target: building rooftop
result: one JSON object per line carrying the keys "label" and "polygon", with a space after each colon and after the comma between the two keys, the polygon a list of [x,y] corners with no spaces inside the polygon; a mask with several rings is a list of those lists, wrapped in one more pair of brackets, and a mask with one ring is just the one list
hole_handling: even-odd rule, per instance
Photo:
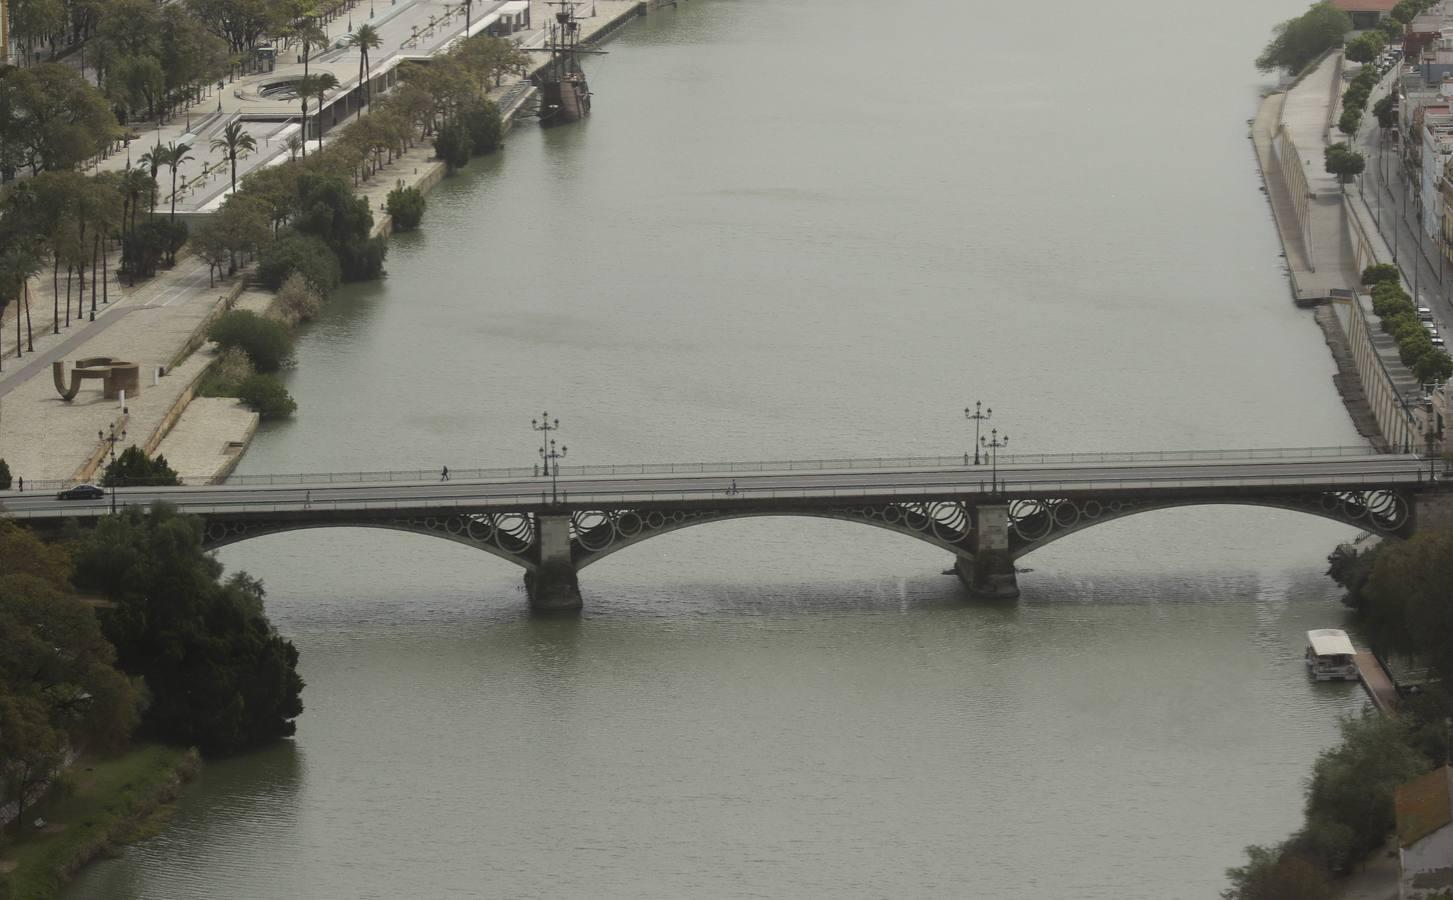
{"label": "building rooftop", "polygon": [[1361,12],[1368,12],[1389,13],[1396,4],[1397,0],[1331,0],[1331,6],[1346,13]]}
{"label": "building rooftop", "polygon": [[1399,845],[1406,848],[1453,822],[1453,801],[1449,798],[1452,791],[1453,770],[1445,766],[1395,788],[1395,804]]}

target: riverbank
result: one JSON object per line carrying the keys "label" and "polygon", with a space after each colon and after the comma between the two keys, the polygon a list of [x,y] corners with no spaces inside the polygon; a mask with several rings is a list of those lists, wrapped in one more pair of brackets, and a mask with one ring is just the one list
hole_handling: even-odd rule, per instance
{"label": "riverbank", "polygon": [[[93,435],[113,429],[150,453],[162,452],[185,482],[211,482],[226,476],[250,441],[253,427],[239,414],[218,418],[215,404],[209,405],[209,424],[196,424],[186,418],[198,385],[213,356],[203,348],[208,324],[250,290],[251,269],[214,284],[204,264],[194,257],[183,257],[177,267],[117,296],[99,310],[97,321],[78,333],[36,334],[35,351],[0,374],[0,456],[29,489],[50,489],[93,478],[101,460],[102,446]],[[143,393],[122,403],[102,398],[99,390],[88,387],[72,402],[61,401],[51,384],[50,362],[103,356],[127,360],[141,365]],[[385,209],[385,196],[399,184],[428,192],[446,177],[445,167],[427,142],[421,142],[373,174],[355,190],[374,212],[373,235],[391,235],[393,224]],[[595,15],[581,20],[583,43],[602,42],[645,12],[640,0],[596,0]],[[484,95],[500,104],[507,131],[534,91],[522,79],[492,88]],[[550,21],[554,11],[542,0],[531,0],[534,21]],[[186,440],[166,440],[178,426],[195,436]],[[549,57],[540,53],[532,72],[544,66]],[[43,312],[45,297],[36,297],[37,308]],[[532,36],[524,44],[540,42]],[[213,434],[215,423],[224,429]]]}
{"label": "riverbank", "polygon": [[165,822],[170,806],[201,764],[196,752],[147,743],[115,757],[97,761],[82,757],[62,777],[70,786],[64,797],[44,800],[26,813],[28,820],[43,819],[45,823],[38,831],[28,828],[24,835],[0,848],[0,895],[9,900],[50,900],[83,865],[119,846],[151,835]]}

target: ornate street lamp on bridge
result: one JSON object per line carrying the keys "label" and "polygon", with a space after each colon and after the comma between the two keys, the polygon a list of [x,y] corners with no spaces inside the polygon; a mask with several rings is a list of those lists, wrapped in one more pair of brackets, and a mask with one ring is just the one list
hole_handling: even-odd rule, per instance
{"label": "ornate street lamp on bridge", "polygon": [[980,431],[981,424],[989,420],[992,414],[992,409],[983,409],[981,401],[976,401],[973,413],[966,407],[964,412],[966,419],[973,420],[975,424],[974,454],[973,465],[980,465],[980,444],[981,440]]}
{"label": "ornate street lamp on bridge", "polygon": [[532,419],[531,429],[542,433],[542,444],[538,451],[544,466],[542,474],[551,478],[551,503],[558,502],[558,488],[559,460],[567,455],[568,448],[562,445],[556,450],[556,441],[549,436],[551,431],[559,430],[560,426],[558,418],[551,419],[547,410],[539,420]]}
{"label": "ornate street lamp on bridge", "polygon": [[997,427],[990,431],[993,438],[980,438],[981,442],[991,460],[991,493],[997,493],[999,489],[997,478],[997,450],[1008,445],[1008,435],[998,436]]}
{"label": "ornate street lamp on bridge", "polygon": [[[113,467],[116,461],[115,447],[118,441],[126,439],[126,431],[123,429],[118,436],[114,423],[109,426],[109,434],[98,430],[98,440],[104,444],[109,444],[109,460]],[[114,516],[117,512],[116,489],[116,483],[114,482],[110,487],[111,505],[111,512]],[[119,473],[116,482],[120,481]]]}

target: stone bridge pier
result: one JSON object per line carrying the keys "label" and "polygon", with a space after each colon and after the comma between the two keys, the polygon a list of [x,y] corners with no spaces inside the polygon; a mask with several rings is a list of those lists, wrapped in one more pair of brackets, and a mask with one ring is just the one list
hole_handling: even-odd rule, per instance
{"label": "stone bridge pier", "polygon": [[960,555],[956,557],[955,571],[974,597],[1010,600],[1020,597],[1013,559],[1010,550],[1010,507],[1006,504],[986,504],[973,507],[970,511],[973,524],[974,556]]}
{"label": "stone bridge pier", "polygon": [[547,612],[574,611],[582,608],[583,602],[579,587],[578,573],[572,554],[571,527],[572,517],[568,514],[537,514],[535,518],[539,557],[535,570],[527,570],[524,578],[531,607],[534,611]]}

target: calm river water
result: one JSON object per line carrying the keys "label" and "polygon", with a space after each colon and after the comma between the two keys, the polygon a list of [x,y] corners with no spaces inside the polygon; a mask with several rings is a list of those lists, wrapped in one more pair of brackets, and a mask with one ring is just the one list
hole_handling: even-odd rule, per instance
{"label": "calm river water", "polygon": [[[479,162],[432,194],[423,231],[393,240],[387,281],[345,292],[302,338],[290,386],[302,406],[297,420],[261,434],[243,472],[529,465],[536,447],[528,422],[544,408],[561,418],[569,463],[961,453],[970,441],[960,410],[980,398],[1021,451],[1355,444],[1356,437],[1331,387],[1332,362],[1309,316],[1291,307],[1245,127],[1261,86],[1249,64],[1273,25],[1306,2],[977,4],[694,0],[633,25],[590,68],[596,115],[578,127],[517,130],[501,158]],[[208,767],[164,833],[86,871],[68,896],[109,900],[455,897],[759,897],[1212,898],[1246,843],[1278,841],[1298,822],[1302,777],[1361,697],[1354,686],[1308,685],[1301,668],[1302,631],[1342,619],[1322,558],[1350,530],[1311,518],[1250,507],[1151,513],[1074,536],[1026,559],[1017,606],[968,602],[942,553],[886,531],[815,520],[739,521],[686,530],[617,554],[582,574],[588,608],[578,621],[530,619],[516,569],[461,546],[389,532],[315,531],[256,540],[224,551],[222,560],[266,579],[271,616],[301,650],[307,705],[295,742]]]}

